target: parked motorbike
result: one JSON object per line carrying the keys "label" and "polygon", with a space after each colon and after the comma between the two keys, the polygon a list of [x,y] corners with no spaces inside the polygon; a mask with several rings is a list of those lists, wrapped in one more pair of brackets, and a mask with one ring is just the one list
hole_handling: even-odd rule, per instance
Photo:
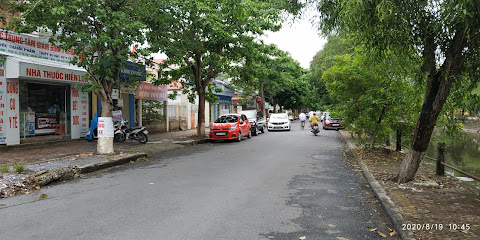
{"label": "parked motorbike", "polygon": [[317,135],[320,131],[318,124],[316,123],[317,124],[313,124],[312,128],[312,132],[316,137]]}
{"label": "parked motorbike", "polygon": [[97,123],[98,125],[98,116],[96,112],[92,120],[91,121],[90,127],[88,132],[86,136],[85,137],[86,140],[90,142],[93,141],[98,138]]}
{"label": "parked motorbike", "polygon": [[137,140],[141,143],[145,144],[148,140],[148,132],[145,127],[141,126],[130,128],[126,125],[128,125],[128,120],[122,120],[119,125],[115,125],[114,140],[114,141],[118,142],[122,142],[126,140],[126,139]]}

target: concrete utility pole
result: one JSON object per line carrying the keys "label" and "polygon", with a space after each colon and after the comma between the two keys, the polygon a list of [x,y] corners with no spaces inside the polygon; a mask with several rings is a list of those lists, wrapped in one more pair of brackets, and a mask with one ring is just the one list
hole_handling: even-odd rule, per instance
{"label": "concrete utility pole", "polygon": [[168,105],[168,101],[163,101],[164,109],[165,122],[165,126],[166,132],[169,132],[169,118]]}
{"label": "concrete utility pole", "polygon": [[137,116],[138,126],[143,126],[143,101],[142,99],[138,99],[137,102]]}

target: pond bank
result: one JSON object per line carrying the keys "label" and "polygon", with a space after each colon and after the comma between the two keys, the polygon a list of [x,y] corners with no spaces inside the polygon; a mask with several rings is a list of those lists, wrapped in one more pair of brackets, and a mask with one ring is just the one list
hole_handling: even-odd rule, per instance
{"label": "pond bank", "polygon": [[[450,176],[436,176],[435,171],[423,164],[421,166],[414,181],[403,184],[398,184],[390,180],[398,173],[398,169],[405,154],[389,150],[382,149],[371,152],[361,148],[353,149],[366,165],[375,178],[385,191],[388,196],[394,203],[405,221],[405,224],[400,227],[413,231],[415,239],[480,239],[480,202],[479,195],[464,187],[457,178]],[[356,142],[351,137],[349,133],[341,131],[345,141]]]}

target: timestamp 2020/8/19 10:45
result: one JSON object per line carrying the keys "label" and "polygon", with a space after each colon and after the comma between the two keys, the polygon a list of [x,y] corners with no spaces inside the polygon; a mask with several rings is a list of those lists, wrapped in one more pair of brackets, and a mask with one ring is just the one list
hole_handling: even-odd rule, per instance
{"label": "timestamp 2020/8/19 10:45", "polygon": [[462,230],[467,231],[471,229],[471,228],[470,224],[457,224],[451,223],[447,224],[435,223],[419,224],[421,223],[408,223],[406,224],[402,224],[402,230],[421,231],[425,230],[428,231],[433,231],[440,230],[438,231],[445,230],[449,230],[453,231]]}

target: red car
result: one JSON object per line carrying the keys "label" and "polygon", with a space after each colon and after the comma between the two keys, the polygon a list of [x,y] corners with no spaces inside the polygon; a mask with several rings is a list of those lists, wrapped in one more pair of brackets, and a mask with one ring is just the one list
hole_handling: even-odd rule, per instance
{"label": "red car", "polygon": [[242,140],[242,137],[246,137],[251,138],[251,126],[249,121],[247,117],[243,114],[238,114],[233,113],[229,114],[224,114],[218,117],[215,121],[210,128],[210,141],[223,140],[235,140],[239,142]]}
{"label": "red car", "polygon": [[340,129],[344,129],[344,127],[343,127],[340,119],[336,118],[327,117],[323,122],[323,129],[334,129],[338,131]]}

